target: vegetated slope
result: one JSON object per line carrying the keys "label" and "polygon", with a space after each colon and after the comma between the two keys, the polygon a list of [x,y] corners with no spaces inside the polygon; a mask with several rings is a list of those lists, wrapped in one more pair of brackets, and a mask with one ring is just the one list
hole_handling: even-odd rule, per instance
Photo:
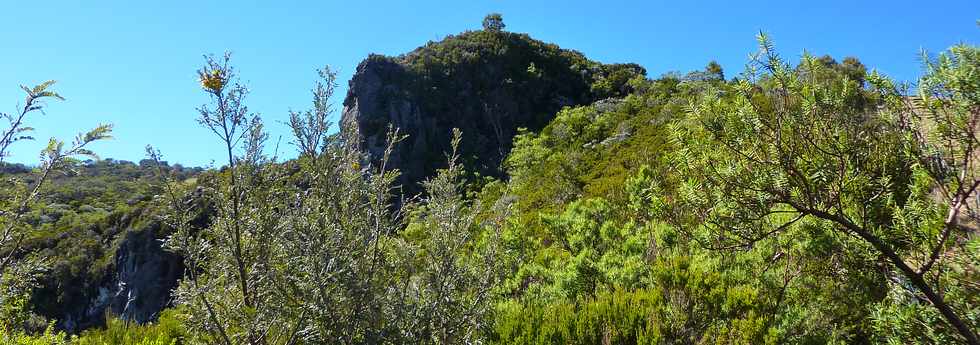
{"label": "vegetated slope", "polygon": [[[135,162],[108,160],[86,163],[74,175],[57,177],[41,192],[48,206],[30,215],[31,222],[37,229],[24,243],[29,251],[38,250],[42,256],[49,258],[49,269],[44,273],[30,299],[34,312],[48,320],[56,320],[59,328],[75,331],[102,324],[107,312],[128,320],[143,322],[155,319],[160,311],[171,303],[170,292],[184,271],[181,258],[162,249],[160,240],[168,234],[162,227],[153,198],[162,192],[157,175],[161,170],[151,161]],[[164,172],[173,174],[182,181],[193,184],[202,169],[173,166],[162,166]],[[31,180],[30,168],[19,165],[5,165],[5,173]],[[45,321],[38,318],[34,327],[43,327]]]}
{"label": "vegetated slope", "polygon": [[[504,165],[510,180],[487,184],[478,198],[483,205],[511,204],[512,213],[504,240],[513,256],[508,264],[512,270],[502,286],[492,339],[502,344],[672,343],[785,341],[821,343],[836,340],[867,342],[875,326],[871,320],[885,313],[877,309],[889,288],[873,256],[832,254],[832,248],[861,245],[853,239],[812,230],[824,225],[811,223],[781,238],[766,238],[744,248],[713,250],[707,230],[677,218],[668,224],[661,217],[671,200],[689,192],[675,174],[677,145],[671,140],[687,117],[691,105],[710,94],[736,92],[737,81],[727,81],[716,64],[687,75],[672,74],[653,80],[634,80],[628,97],[562,110],[542,131],[519,134]],[[846,77],[863,84],[863,66],[853,58],[840,63],[824,56],[827,78]]]}
{"label": "vegetated slope", "polygon": [[511,149],[512,139],[520,127],[536,132],[546,125],[562,107],[588,104],[599,99],[622,96],[629,91],[628,80],[645,74],[645,69],[635,64],[604,64],[589,60],[581,53],[536,40],[525,34],[486,30],[467,32],[425,45],[407,54],[395,57],[371,55],[358,66],[344,103],[342,124],[356,124],[363,139],[363,146],[374,163],[383,156],[389,129],[394,128],[408,137],[395,147],[387,167],[400,169],[406,194],[419,193],[419,182],[429,177],[444,164],[453,127],[461,129],[465,137],[461,154],[469,169],[484,176],[502,177],[499,165]]}

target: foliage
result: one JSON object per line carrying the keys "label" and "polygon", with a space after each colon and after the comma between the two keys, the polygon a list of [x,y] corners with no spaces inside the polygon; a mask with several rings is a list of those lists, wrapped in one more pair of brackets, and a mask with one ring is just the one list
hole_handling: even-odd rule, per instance
{"label": "foliage", "polygon": [[105,328],[87,330],[79,335],[71,337],[71,343],[77,345],[129,344],[134,345],[176,345],[181,344],[181,340],[188,338],[183,326],[185,316],[180,314],[180,309],[170,309],[163,312],[156,322],[141,325],[116,318],[109,317]]}
{"label": "foliage", "polygon": [[[844,237],[832,243],[829,251],[847,257],[863,257],[866,264],[851,267],[853,274],[883,274],[876,279],[907,290],[910,298],[933,305],[946,322],[932,325],[959,334],[959,340],[977,344],[970,292],[958,293],[963,286],[950,266],[967,258],[958,259],[965,251],[958,248],[972,231],[961,227],[969,208],[964,201],[975,196],[977,180],[973,159],[976,136],[974,126],[980,104],[970,96],[976,86],[974,48],[958,47],[929,67],[923,81],[926,111],[908,105],[908,97],[874,74],[872,92],[866,92],[851,73],[835,71],[824,60],[805,55],[796,71],[776,55],[764,34],[749,75],[696,105],[690,119],[676,123],[673,138],[679,148],[672,159],[683,182],[678,188],[679,197],[665,215],[677,223],[702,224],[712,229],[704,241],[718,247],[751,248],[759,241],[774,236],[821,236]],[[918,120],[928,117],[930,124]]]}
{"label": "foliage", "polygon": [[54,331],[54,324],[49,324],[42,334],[34,335],[28,334],[21,331],[8,329],[9,328],[0,328],[0,339],[4,344],[19,345],[65,345],[69,344],[64,333]]}
{"label": "foliage", "polygon": [[[29,285],[27,304],[32,312],[43,318],[33,317],[29,328],[41,330],[47,322],[42,319],[58,320],[75,319],[75,324],[57,323],[58,328],[74,330],[103,324],[101,309],[93,312],[99,315],[88,317],[87,301],[95,300],[116,268],[118,250],[129,234],[137,234],[149,231],[153,237],[162,238],[167,230],[161,228],[156,218],[161,211],[153,206],[152,197],[161,190],[156,184],[158,169],[143,162],[139,165],[132,162],[107,159],[98,161],[87,161],[75,167],[75,173],[53,175],[41,190],[41,199],[46,204],[28,214],[27,222],[31,225],[31,233],[23,242],[25,252],[35,252],[45,258],[46,266]],[[185,185],[200,174],[200,168],[187,168],[177,165],[160,167],[166,172],[171,173]],[[36,178],[27,171],[6,175],[29,182]]]}
{"label": "foliage", "polygon": [[[523,313],[553,315],[556,308],[577,308],[592,302],[581,301],[618,289],[628,293],[660,293],[653,307],[662,316],[658,329],[676,341],[729,343],[919,341],[928,343],[964,341],[901,271],[887,268],[890,260],[861,237],[841,232],[837,224],[811,215],[804,218],[790,207],[771,207],[771,198],[756,196],[754,190],[792,186],[800,181],[796,175],[780,177],[781,164],[818,164],[800,171],[810,186],[840,191],[823,195],[844,195],[845,212],[863,212],[863,224],[882,224],[873,231],[922,266],[943,240],[941,199],[936,199],[936,184],[921,167],[929,163],[907,152],[943,152],[914,142],[916,128],[932,129],[936,116],[919,116],[924,124],[897,126],[890,112],[922,114],[923,106],[910,103],[904,91],[868,85],[890,85],[875,75],[866,78],[863,64],[851,57],[838,64],[833,58],[805,56],[795,68],[769,59],[772,46],[766,43],[755,66],[770,72],[749,74],[726,82],[718,65],[685,76],[669,75],[655,81],[632,80],[633,92],[621,101],[563,110],[541,132],[520,134],[506,163],[510,179],[506,184],[488,184],[479,197],[485,204],[508,199],[516,210],[502,236],[515,255],[508,263],[513,273],[502,284],[503,305],[521,305]],[[940,279],[945,300],[973,321],[975,262],[969,236],[948,242],[937,256],[947,265]],[[935,101],[934,115],[952,111],[955,98],[966,104],[959,114],[970,114],[969,87],[950,93],[946,85],[972,85],[968,52],[961,51],[955,58],[942,55],[928,68],[943,71],[944,79],[923,85],[938,85],[945,101]],[[864,176],[837,187],[840,152],[857,157],[843,165]],[[948,162],[928,166],[956,167],[973,148],[954,149]],[[751,149],[755,157],[772,157],[772,168],[741,154],[734,148]],[[542,329],[571,329],[573,321],[543,321]],[[508,324],[516,314],[498,313],[497,324]],[[933,142],[952,142],[930,133],[917,135]],[[973,224],[964,205],[959,222]],[[778,135],[766,134],[768,128],[783,128]],[[614,265],[601,265],[607,257],[617,258]],[[497,330],[497,335],[515,331],[510,326]],[[960,236],[975,231],[961,225]],[[809,141],[819,143],[819,149],[807,149]],[[955,195],[957,183],[953,177],[950,195]],[[618,160],[630,165],[616,170]],[[815,174],[817,166],[832,170]],[[622,260],[624,251],[635,259]],[[900,207],[901,213],[882,210]]]}
{"label": "foliage", "polygon": [[510,301],[498,305],[497,323],[495,325],[493,343],[504,344],[659,344],[663,339],[654,316],[656,312],[655,306],[660,303],[660,295],[647,291],[606,290],[595,297],[584,298],[576,302],[562,301],[550,304],[540,305]]}
{"label": "foliage", "polygon": [[424,184],[428,196],[419,203],[409,205],[409,224],[402,233],[394,250],[396,262],[401,262],[406,279],[408,314],[416,316],[403,328],[409,332],[404,337],[422,343],[449,344],[478,342],[482,337],[480,331],[486,327],[486,318],[491,305],[491,291],[499,279],[499,226],[506,215],[506,209],[498,210],[495,217],[484,222],[478,222],[475,213],[461,194],[463,168],[459,165],[457,153],[462,134],[456,129],[451,146],[455,149],[448,155],[449,166]]}
{"label": "foliage", "polygon": [[[281,248],[277,209],[271,207],[270,198],[281,192],[282,175],[268,165],[262,151],[265,138],[259,118],[249,112],[244,102],[248,90],[237,82],[235,72],[229,64],[230,54],[220,59],[208,56],[204,67],[199,71],[202,87],[213,103],[199,107],[199,123],[217,136],[224,146],[228,166],[211,192],[216,212],[209,226],[199,230],[192,227],[190,211],[179,199],[178,193],[171,183],[166,183],[168,199],[172,210],[167,223],[176,230],[167,240],[167,246],[186,259],[187,277],[174,293],[178,303],[186,305],[191,320],[200,320],[190,325],[190,329],[200,335],[199,341],[219,341],[229,345],[244,343],[256,344],[265,343],[270,339],[290,339],[289,329],[282,326],[280,317],[290,317],[280,307],[287,305],[276,296],[282,272],[280,257],[274,256]],[[148,149],[153,160],[159,160],[158,154]],[[240,142],[246,153],[237,156]],[[270,188],[258,189],[268,183]]]}
{"label": "foliage", "polygon": [[[57,174],[71,172],[80,164],[79,157],[97,157],[86,147],[93,142],[110,138],[112,125],[103,124],[87,132],[80,134],[67,147],[64,142],[54,138],[50,139],[40,155],[40,165],[33,171],[31,180],[10,176],[2,182],[0,190],[0,258],[0,305],[5,306],[0,313],[0,327],[13,333],[28,326],[27,321],[33,318],[25,300],[36,285],[41,274],[48,266],[47,257],[24,244],[34,234],[30,216],[45,205],[41,199],[42,188]],[[31,88],[20,86],[27,94],[23,106],[17,114],[0,114],[9,124],[0,139],[0,164],[8,156],[10,146],[18,141],[34,139],[29,134],[33,129],[24,122],[31,113],[42,112],[48,99],[63,99],[60,95],[48,88],[56,82],[48,81]]]}
{"label": "foliage", "polygon": [[[213,105],[201,106],[201,123],[215,133],[224,144],[230,160],[219,178],[206,185],[208,197],[216,204],[214,219],[201,230],[193,227],[180,190],[166,186],[171,212],[166,219],[176,230],[166,244],[185,258],[187,276],[175,293],[178,304],[188,312],[189,342],[234,344],[367,343],[456,343],[477,340],[489,302],[489,290],[496,280],[492,234],[476,223],[458,191],[461,169],[456,164],[457,156],[451,155],[450,167],[426,185],[430,197],[402,206],[412,214],[404,219],[393,210],[391,189],[398,172],[385,169],[384,162],[375,170],[364,163],[356,141],[356,127],[333,136],[327,133],[331,111],[328,101],[335,85],[330,69],[321,70],[322,81],[314,85],[313,110],[291,113],[290,122],[301,157],[285,164],[263,155],[264,132],[257,117],[247,113],[243,100],[246,90],[237,83],[227,55],[221,60],[208,59],[200,74],[203,79],[221,77],[221,82],[204,81],[205,91],[212,96]],[[400,138],[394,130],[388,135],[392,146]],[[149,154],[157,161],[160,155],[151,149]],[[410,224],[401,232],[403,219]],[[459,144],[458,134],[452,147]]]}
{"label": "foliage", "polygon": [[181,339],[186,339],[186,334],[183,328],[180,312],[174,309],[165,311],[157,322],[140,325],[115,318],[109,317],[105,328],[87,330],[79,335],[69,336],[62,332],[55,331],[53,324],[48,325],[44,332],[39,334],[30,334],[0,330],[0,339],[4,344],[21,345],[103,345],[108,344],[131,345],[176,345],[181,344]]}
{"label": "foliage", "polygon": [[[515,137],[514,149],[505,162],[509,176],[510,193],[519,197],[516,215],[520,220],[522,230],[532,236],[539,231],[539,213],[556,213],[577,198],[603,197],[617,205],[625,200],[623,186],[627,178],[644,165],[660,168],[663,154],[669,150],[665,138],[665,125],[681,115],[689,97],[694,97],[692,84],[682,84],[678,79],[664,78],[655,81],[637,80],[631,83],[640,90],[620,100],[604,100],[589,106],[565,109],[558,113],[548,126],[538,133],[526,132]],[[613,207],[613,213],[622,213],[621,208]]]}
{"label": "foliage", "polygon": [[[0,223],[0,342],[18,344],[405,344],[674,344],[975,343],[980,313],[980,216],[976,202],[980,180],[976,157],[980,108],[980,49],[964,44],[924,60],[925,72],[915,92],[867,69],[859,60],[804,55],[795,67],[779,57],[764,34],[745,74],[729,79],[714,61],[703,70],[648,79],[638,64],[597,64],[574,52],[504,31],[501,17],[490,15],[483,31],[463,33],[396,59],[423,77],[409,82],[426,89],[435,110],[455,100],[452,74],[479,73],[488,66],[503,66],[502,82],[545,94],[563,86],[593,103],[540,115],[540,127],[520,131],[504,164],[508,179],[468,181],[467,141],[454,129],[445,166],[423,184],[421,197],[396,200],[397,171],[385,166],[403,136],[388,126],[381,164],[371,165],[359,148],[359,129],[348,122],[339,134],[330,134],[335,73],[326,67],[313,87],[313,109],[288,113],[293,143],[301,156],[287,162],[266,154],[264,124],[245,106],[246,91],[227,57],[208,57],[198,77],[211,102],[199,108],[200,122],[224,144],[225,167],[207,172],[168,165],[154,149],[142,163],[79,160],[87,143],[108,136],[108,126],[80,136],[74,146],[52,141],[38,168],[4,163]],[[56,330],[70,300],[88,300],[106,279],[122,234],[153,230],[188,266],[175,294],[175,306],[144,326],[109,316],[105,327],[70,336]],[[0,144],[0,164],[7,146],[29,137],[21,119],[41,105],[37,100],[61,98],[45,85],[26,89],[29,105],[20,116],[3,116],[12,122]]]}
{"label": "foliage", "polygon": [[501,32],[505,27],[503,20],[502,15],[498,13],[491,13],[486,16],[483,20],[483,30],[490,32]]}
{"label": "foliage", "polygon": [[645,257],[649,238],[642,227],[635,224],[617,224],[610,203],[600,198],[571,203],[562,214],[555,216],[544,216],[545,234],[554,242],[551,247],[541,249],[532,260],[524,265],[510,277],[507,288],[521,289],[526,298],[537,300],[552,300],[566,297],[587,296],[616,287],[631,289],[645,286],[644,280],[648,279],[649,267]]}

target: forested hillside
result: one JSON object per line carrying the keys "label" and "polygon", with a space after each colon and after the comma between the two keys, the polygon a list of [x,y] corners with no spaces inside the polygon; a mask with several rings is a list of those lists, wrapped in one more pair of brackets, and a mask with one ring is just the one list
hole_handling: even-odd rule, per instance
{"label": "forested hillside", "polygon": [[[267,148],[269,121],[247,110],[246,94],[230,55],[208,56],[197,74],[208,103],[198,107],[198,122],[223,146],[221,167],[208,170],[167,164],[163,153],[148,147],[146,160],[137,163],[99,159],[86,147],[111,135],[111,125],[101,125],[68,143],[52,140],[37,166],[3,163],[0,197],[0,342],[14,344],[541,344],[980,344],[980,210],[978,206],[980,132],[980,48],[965,43],[923,58],[922,78],[912,85],[895,82],[855,58],[804,54],[798,61],[784,59],[764,33],[741,74],[730,73],[706,56],[704,69],[652,77],[636,64],[603,64],[522,34],[506,32],[500,15],[488,15],[481,30],[451,36],[398,57],[370,56],[358,67],[340,115],[331,106],[337,75],[328,66],[320,70],[310,110],[292,111],[287,119],[299,157],[283,160]],[[30,133],[30,118],[60,96],[49,83],[24,88],[27,97],[22,112],[3,115],[10,122],[0,143],[0,159]]]}

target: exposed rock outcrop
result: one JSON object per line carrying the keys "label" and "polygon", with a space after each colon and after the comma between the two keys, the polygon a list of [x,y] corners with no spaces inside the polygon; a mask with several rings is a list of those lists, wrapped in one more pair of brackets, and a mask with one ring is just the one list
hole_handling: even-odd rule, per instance
{"label": "exposed rock outcrop", "polygon": [[67,314],[60,316],[60,327],[70,331],[77,331],[102,324],[107,313],[123,319],[142,323],[155,320],[160,311],[171,304],[171,293],[185,270],[181,257],[162,249],[162,235],[159,231],[159,223],[148,224],[146,229],[125,231],[113,258],[114,262],[101,285],[89,292],[78,291],[88,298],[84,303],[75,303],[75,307],[64,308]]}
{"label": "exposed rock outcrop", "polygon": [[464,135],[460,153],[467,168],[484,176],[501,177],[500,165],[511,149],[513,138],[521,127],[535,132],[545,126],[562,107],[586,104],[598,99],[619,94],[631,77],[646,73],[636,64],[604,65],[588,60],[580,53],[532,39],[526,35],[503,32],[473,31],[430,43],[410,53],[396,57],[373,55],[360,63],[350,82],[342,116],[344,126],[356,124],[361,137],[361,145],[376,165],[385,151],[389,127],[408,137],[395,147],[386,166],[402,171],[401,182],[407,195],[421,192],[420,183],[444,166],[453,128],[459,128]]}
{"label": "exposed rock outcrop", "polygon": [[[106,228],[91,233],[101,233],[105,236],[106,249],[100,253],[106,262],[101,268],[91,267],[87,272],[74,272],[46,283],[35,295],[39,313],[47,318],[59,321],[56,326],[70,332],[77,332],[104,324],[107,315],[134,322],[143,323],[156,320],[162,310],[173,305],[172,293],[185,273],[185,266],[182,257],[164,248],[164,241],[171,231],[161,223],[161,209],[153,207],[140,207],[118,217],[111,217],[102,225]],[[209,225],[215,212],[203,187],[199,187],[184,200],[193,216],[188,226],[199,229]],[[61,282],[75,284],[67,289]],[[37,300],[46,296],[56,296],[54,300],[48,298]]]}
{"label": "exposed rock outcrop", "polygon": [[115,257],[116,277],[110,282],[116,286],[107,305],[113,314],[128,320],[133,320],[141,323],[155,319],[160,311],[171,303],[171,293],[184,273],[184,267],[182,258],[161,248],[162,239],[157,236],[157,231],[128,232],[118,251]]}

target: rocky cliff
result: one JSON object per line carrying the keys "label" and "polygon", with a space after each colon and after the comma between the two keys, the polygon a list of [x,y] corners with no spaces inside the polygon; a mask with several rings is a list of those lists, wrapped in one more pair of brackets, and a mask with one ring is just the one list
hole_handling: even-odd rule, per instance
{"label": "rocky cliff", "polygon": [[163,235],[160,231],[159,223],[154,223],[146,229],[126,231],[124,236],[114,254],[110,273],[96,290],[90,292],[85,299],[88,303],[78,303],[72,308],[66,308],[66,314],[60,317],[62,327],[71,331],[75,331],[102,324],[106,315],[110,314],[123,319],[142,323],[155,320],[161,310],[171,305],[171,292],[185,272],[182,258],[161,248]]}
{"label": "rocky cliff", "polygon": [[359,64],[349,84],[341,123],[358,127],[362,146],[376,165],[384,152],[389,127],[408,137],[394,148],[387,167],[401,169],[404,192],[410,195],[420,192],[419,183],[434,174],[436,169],[445,165],[452,129],[459,128],[464,136],[460,154],[468,169],[483,176],[501,177],[500,165],[511,148],[512,140],[520,128],[536,131],[545,126],[561,107],[586,104],[605,97],[615,97],[627,92],[629,79],[646,73],[636,64],[606,65],[589,60],[580,53],[536,40],[526,35],[504,32],[472,31],[427,44],[407,54],[395,57],[372,55]]}
{"label": "rocky cliff", "polygon": [[[78,169],[78,174],[54,176],[44,194],[49,204],[37,209],[29,220],[38,230],[25,243],[25,248],[46,257],[46,270],[38,276],[37,286],[29,297],[30,312],[38,315],[29,320],[30,327],[46,327],[48,320],[56,322],[58,328],[74,332],[103,324],[107,315],[141,323],[154,320],[162,309],[172,304],[171,292],[185,272],[182,257],[164,249],[162,245],[170,231],[161,224],[165,210],[153,196],[163,193],[158,175],[162,169],[177,179],[190,183],[200,177],[203,169],[164,165],[158,167],[151,161],[137,163],[107,159],[83,164]],[[201,187],[186,199],[195,214],[191,226],[204,227],[210,222],[211,210]],[[29,172],[9,166],[4,172],[29,179]]]}

